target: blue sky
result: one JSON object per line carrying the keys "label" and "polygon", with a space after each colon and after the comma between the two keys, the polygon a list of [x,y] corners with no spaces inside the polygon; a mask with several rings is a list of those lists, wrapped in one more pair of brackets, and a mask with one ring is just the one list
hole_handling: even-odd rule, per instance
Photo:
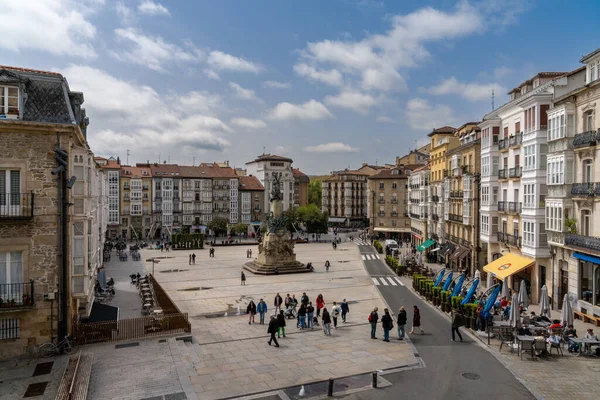
{"label": "blue sky", "polygon": [[579,57],[599,47],[596,17],[600,11],[600,2],[578,0],[576,8],[563,1],[473,0],[469,2],[441,1],[310,0],[298,1],[70,0],[0,0],[3,12],[0,16],[0,52],[2,64],[63,72],[73,90],[83,91],[90,122],[87,136],[96,155],[125,157],[128,148],[131,162],[167,160],[184,164],[229,160],[231,166],[241,166],[264,151],[289,156],[296,166],[313,175],[347,167],[356,168],[363,162],[384,164],[422,143],[432,128],[478,120],[491,109],[491,90],[495,90],[497,106],[506,101],[506,91],[540,71],[570,71],[580,66]]}

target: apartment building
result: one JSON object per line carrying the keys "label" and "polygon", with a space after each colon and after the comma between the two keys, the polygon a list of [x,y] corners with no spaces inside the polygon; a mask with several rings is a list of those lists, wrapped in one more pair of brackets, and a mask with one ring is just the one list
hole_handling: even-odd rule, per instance
{"label": "apartment building", "polygon": [[408,178],[407,198],[410,221],[411,233],[411,241],[414,246],[420,246],[429,239],[438,241],[432,237],[428,223],[429,193],[430,179],[431,173],[429,165],[424,165],[411,171]]}
{"label": "apartment building", "polygon": [[108,192],[107,196],[108,204],[108,217],[107,238],[114,241],[123,233],[120,229],[120,200],[121,196],[120,183],[120,172],[121,170],[120,159],[111,157],[107,159],[96,156],[96,160],[105,173],[108,183]]}
{"label": "apartment building", "polygon": [[481,257],[479,234],[478,230],[479,210],[478,195],[479,191],[478,182],[480,170],[481,159],[480,136],[481,132],[477,122],[469,122],[464,124],[456,130],[455,135],[459,139],[460,145],[446,152],[446,164],[447,176],[444,181],[444,193],[448,194],[447,201],[449,213],[444,215],[446,236],[447,243],[451,243],[453,247],[452,253],[446,256],[446,261],[453,270],[465,271],[472,276],[477,268],[484,263],[485,257]]}
{"label": "apartment building", "polygon": [[121,166],[120,175],[120,237],[128,241],[147,240],[151,240],[150,232],[152,227],[152,172],[149,166]]}
{"label": "apartment building", "polygon": [[[446,238],[445,221],[446,217],[450,212],[449,192],[444,190],[444,185],[445,179],[448,175],[446,163],[446,153],[456,147],[460,144],[458,137],[455,136],[456,128],[445,126],[434,130],[428,134],[430,141],[430,181],[428,197],[428,225],[430,238],[439,243],[444,243],[448,240]],[[443,257],[445,252],[452,250],[444,248],[443,251],[437,254]]]}
{"label": "apartment building", "polygon": [[333,173],[322,181],[322,211],[328,213],[330,223],[347,226],[363,228],[367,225],[367,221],[368,211],[367,207],[368,185],[368,174],[354,170],[345,169]]}
{"label": "apartment building", "polygon": [[[272,179],[273,173],[281,173],[281,190],[283,197],[283,210],[285,211],[294,206],[294,194],[295,180],[292,166],[293,160],[289,158],[276,155],[264,154],[251,161],[246,163],[247,174],[255,176],[265,188],[265,192],[269,194],[272,187]],[[270,213],[270,194],[264,197],[264,203],[262,207],[266,215]]]}
{"label": "apartment building", "polygon": [[239,176],[239,190],[240,218],[240,222],[249,225],[249,234],[253,233],[256,234],[260,233],[260,227],[265,216],[262,208],[264,204],[265,191],[263,186],[255,176],[250,175],[248,176]]}
{"label": "apartment building", "polygon": [[159,238],[169,241],[172,234],[180,233],[182,225],[181,196],[180,190],[181,186],[181,182],[180,169],[179,165],[163,163],[164,164],[155,163],[153,164],[136,164],[140,167],[145,166],[149,167],[152,175],[152,184],[151,188],[152,200],[151,208],[153,216],[151,228],[149,234],[153,238]]}
{"label": "apartment building", "polygon": [[552,268],[552,279],[546,284],[556,300],[555,306],[562,307],[563,295],[568,294],[578,310],[591,315],[600,315],[600,230],[600,210],[598,200],[600,196],[600,166],[600,158],[597,147],[600,136],[600,121],[596,113],[600,92],[600,48],[580,59],[584,66],[560,78],[563,85],[555,87],[553,106],[548,111],[548,158],[547,175],[548,195],[546,201],[546,228],[551,246]]}
{"label": "apartment building", "polygon": [[[106,205],[103,191],[105,187],[104,176],[89,149],[85,136],[88,120],[82,107],[84,94],[71,91],[65,78],[59,73],[1,66],[0,71],[0,218],[0,358],[36,353],[39,345],[56,335],[68,333],[73,320],[89,313],[93,299],[93,284],[98,267],[101,263]],[[64,198],[59,198],[59,193],[66,193]],[[67,241],[61,241],[63,231]],[[62,209],[66,211],[59,219]]]}
{"label": "apartment building", "polygon": [[309,201],[309,188],[310,178],[305,174],[297,168],[292,168],[293,175],[294,179],[293,201],[294,207],[299,207],[307,205]]}
{"label": "apartment building", "polygon": [[370,233],[383,235],[387,238],[405,241],[409,240],[411,235],[411,222],[408,214],[407,199],[408,175],[412,170],[407,167],[396,167],[389,169],[382,169],[376,174],[368,177],[369,195],[371,205],[368,209],[368,215],[370,226]]}
{"label": "apartment building", "polygon": [[429,143],[419,148],[412,150],[406,155],[401,157],[397,156],[395,161],[396,166],[409,165],[421,164],[422,165],[429,163],[430,145]]}
{"label": "apartment building", "polygon": [[208,223],[212,220],[213,206],[213,186],[212,182],[213,176],[212,169],[217,168],[212,163],[210,168],[206,164],[199,166],[180,166],[180,170],[182,193],[182,225],[188,229],[190,233],[205,233]]}
{"label": "apartment building", "polygon": [[[556,78],[565,74],[564,72],[541,72],[509,92],[510,101],[487,115],[480,125],[483,133],[482,151],[481,216],[481,239],[488,244],[488,260],[495,260],[505,256],[508,264],[503,264],[501,273],[486,266],[485,271],[503,279],[508,279],[510,288],[518,288],[521,281],[525,281],[531,293],[531,300],[537,303],[542,286],[550,282],[551,272],[550,248],[547,241],[545,222],[545,200],[547,193],[546,179],[547,135],[547,112],[550,106]],[[497,179],[491,179],[490,175],[496,175]],[[495,240],[490,240],[495,231]]]}

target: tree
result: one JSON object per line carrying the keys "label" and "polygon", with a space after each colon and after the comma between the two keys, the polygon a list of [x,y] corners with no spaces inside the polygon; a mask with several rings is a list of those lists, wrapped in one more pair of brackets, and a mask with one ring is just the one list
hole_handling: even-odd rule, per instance
{"label": "tree", "polygon": [[237,234],[244,234],[248,232],[248,225],[240,222],[240,223],[235,224],[232,228],[232,231]]}
{"label": "tree", "polygon": [[315,179],[310,181],[309,186],[309,193],[308,198],[309,204],[314,204],[320,208],[322,205],[322,181],[319,179]]}
{"label": "tree", "polygon": [[222,217],[215,217],[207,224],[208,228],[212,230],[217,235],[220,233],[226,233],[227,231],[227,224],[228,222],[226,218]]}
{"label": "tree", "polygon": [[294,233],[299,222],[298,215],[298,208],[296,207],[290,207],[287,211],[283,212],[286,217],[286,228],[290,233]]}
{"label": "tree", "polygon": [[301,207],[297,210],[297,217],[298,221],[303,223],[306,227],[307,233],[327,233],[328,221],[328,216],[326,212],[321,212],[320,207],[314,204],[308,204],[308,205]]}

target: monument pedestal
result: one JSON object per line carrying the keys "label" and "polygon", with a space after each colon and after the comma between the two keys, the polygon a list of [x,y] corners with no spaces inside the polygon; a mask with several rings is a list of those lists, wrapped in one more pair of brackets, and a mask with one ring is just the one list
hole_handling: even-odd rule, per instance
{"label": "monument pedestal", "polygon": [[258,256],[254,261],[244,264],[244,269],[256,274],[270,275],[275,274],[276,267],[278,274],[285,274],[311,272],[304,264],[296,260],[296,255],[294,251],[295,242],[291,240],[291,235],[287,232],[278,232],[276,233],[268,233],[259,245],[259,252]]}

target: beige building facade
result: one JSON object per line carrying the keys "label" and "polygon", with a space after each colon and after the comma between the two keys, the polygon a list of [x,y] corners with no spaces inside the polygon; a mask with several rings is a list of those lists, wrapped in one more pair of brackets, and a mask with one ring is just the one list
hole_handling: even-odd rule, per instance
{"label": "beige building facade", "polygon": [[396,168],[382,169],[376,174],[368,177],[370,205],[368,212],[371,234],[382,236],[387,238],[405,241],[410,238],[411,226],[411,222],[408,214],[407,201],[407,194],[408,178],[407,173],[410,173],[410,169],[395,167]]}
{"label": "beige building facade", "polygon": [[322,211],[328,213],[330,223],[338,225],[350,226],[363,228],[365,227],[368,214],[367,200],[368,192],[368,175],[362,172],[346,169],[346,170],[335,172],[330,176],[322,181]]}

